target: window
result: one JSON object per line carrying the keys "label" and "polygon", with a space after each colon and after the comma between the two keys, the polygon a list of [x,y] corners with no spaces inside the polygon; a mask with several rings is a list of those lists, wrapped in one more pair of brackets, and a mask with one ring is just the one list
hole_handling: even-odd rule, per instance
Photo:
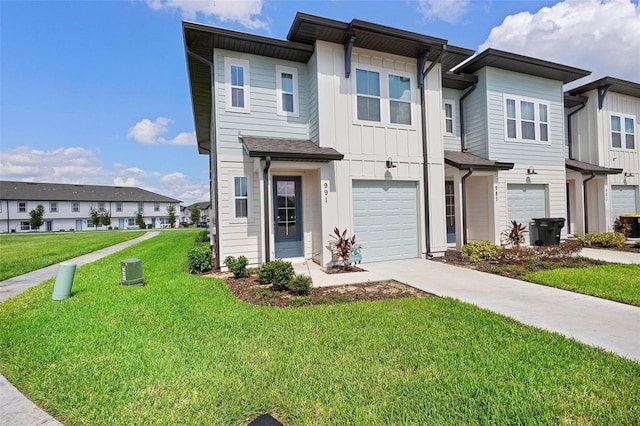
{"label": "window", "polygon": [[98,205],[98,211],[103,212],[105,211],[105,203],[103,202],[99,202]]}
{"label": "window", "polygon": [[357,104],[357,120],[381,122],[380,105],[380,73],[361,69],[356,69],[356,82]]}
{"label": "window", "polygon": [[444,109],[445,129],[445,133],[451,135],[455,134],[454,111],[454,101],[444,100]]}
{"label": "window", "polygon": [[549,119],[548,117],[549,105],[532,99],[525,99],[509,96],[505,96],[505,138],[508,140],[513,140],[539,142],[549,142]]}
{"label": "window", "polygon": [[611,115],[611,140],[612,148],[631,150],[635,150],[635,118],[631,116],[617,115]]}
{"label": "window", "polygon": [[50,204],[49,209],[51,213],[58,212],[57,202],[50,202]]}
{"label": "window", "polygon": [[154,202],[154,210],[155,212],[159,212],[160,210],[160,204],[156,202],[155,204]]}
{"label": "window", "polygon": [[143,211],[144,213],[144,203],[139,203],[137,204],[138,208],[137,211],[142,213]]}
{"label": "window", "polygon": [[411,81],[410,77],[388,74],[389,86],[390,123],[399,124],[411,125]]}
{"label": "window", "polygon": [[279,115],[293,116],[295,117],[299,116],[298,87],[298,78],[297,69],[278,66],[276,66],[277,106]]}
{"label": "window", "polygon": [[26,212],[27,210],[27,203],[25,202],[18,202],[18,212]]}
{"label": "window", "polygon": [[248,218],[248,181],[247,177],[234,177],[234,190],[235,212],[235,218]]}
{"label": "window", "polygon": [[72,212],[79,212],[80,208],[79,210],[79,202],[73,202],[72,205]]}
{"label": "window", "polygon": [[135,220],[134,218],[128,218],[128,226],[134,226],[136,225]]}
{"label": "window", "polygon": [[250,112],[249,97],[250,90],[249,79],[249,61],[232,58],[224,58],[225,70],[225,86],[226,108],[228,111],[243,112],[247,113]]}
{"label": "window", "polygon": [[31,229],[29,221],[23,221],[21,222],[20,223],[20,229],[23,231],[27,231]]}
{"label": "window", "polygon": [[116,203],[116,212],[122,212],[122,203]]}

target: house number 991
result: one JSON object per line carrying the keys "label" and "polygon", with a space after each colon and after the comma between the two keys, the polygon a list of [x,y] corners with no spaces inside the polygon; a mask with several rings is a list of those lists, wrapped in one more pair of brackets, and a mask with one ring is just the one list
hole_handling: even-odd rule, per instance
{"label": "house number 991", "polygon": [[323,194],[324,192],[324,202],[327,203],[328,203],[328,183],[325,182],[323,185],[324,189]]}

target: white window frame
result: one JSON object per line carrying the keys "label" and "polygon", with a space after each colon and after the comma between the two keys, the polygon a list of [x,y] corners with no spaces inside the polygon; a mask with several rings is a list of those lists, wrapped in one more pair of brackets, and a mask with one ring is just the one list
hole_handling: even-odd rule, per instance
{"label": "white window frame", "polygon": [[[549,102],[543,101],[538,99],[530,98],[507,94],[504,94],[502,103],[503,109],[504,140],[508,142],[531,143],[551,145],[551,135],[550,120],[551,108]],[[515,100],[516,115],[515,119],[516,125],[516,137],[512,138],[508,137],[508,121],[515,118],[507,118],[507,100]],[[534,104],[534,120],[523,120],[521,112],[521,102],[528,102]],[[535,139],[524,139],[522,136],[522,122],[534,122]],[[540,122],[540,105],[545,105],[547,110],[547,122]],[[541,140],[541,124],[546,124],[547,128],[547,141]]]}
{"label": "white window frame", "polygon": [[160,210],[160,203],[158,202],[154,202],[154,212],[159,212]]}
{"label": "white window frame", "polygon": [[[276,65],[276,83],[277,105],[277,114],[282,116],[299,117],[299,96],[298,73],[298,69]],[[292,76],[293,92],[284,92],[282,85],[282,74],[291,74]],[[283,94],[291,94],[293,97],[293,111],[284,111]]]}
{"label": "white window frame", "polygon": [[[386,97],[389,110],[387,111],[388,123],[393,126],[412,127],[414,123],[414,113],[413,109],[414,99],[414,79],[411,74],[394,71],[385,71],[380,74],[383,75],[386,82]],[[410,97],[409,101],[391,98],[390,93],[390,76],[403,77],[408,78],[410,84],[409,89]],[[395,123],[391,121],[391,101],[406,103],[408,103],[410,108],[410,124],[402,123]],[[381,110],[381,116],[385,118],[385,112]],[[380,94],[384,97],[385,93],[384,91]]]}
{"label": "white window frame", "polygon": [[121,203],[116,203],[116,212],[122,212],[123,210],[123,204]]}
{"label": "white window frame", "polygon": [[100,212],[104,212],[106,211],[105,202],[99,202],[98,205],[98,211]]}
{"label": "white window frame", "polygon": [[[26,202],[18,202],[17,205],[17,212],[21,213],[26,213],[28,210],[28,203]],[[21,209],[21,204],[25,205],[23,209]]]}
{"label": "white window frame", "polygon": [[[250,177],[242,175],[235,175],[232,177],[233,187],[232,195],[233,213],[233,220],[238,221],[244,221],[249,220],[250,216],[250,196],[251,192],[250,185]],[[245,179],[246,183],[246,196],[236,196],[236,179]],[[236,200],[246,200],[246,216],[238,216],[238,212],[236,208]]]}
{"label": "white window frame", "polygon": [[[231,112],[250,113],[250,71],[249,62],[250,61],[236,58],[226,57],[224,59],[225,85],[225,110]],[[231,67],[233,66],[240,67],[244,70],[243,74],[244,84],[242,87],[243,91],[244,107],[233,106],[232,101],[232,96]]]}
{"label": "white window frame", "polygon": [[49,212],[52,213],[57,213],[58,211],[58,203],[54,201],[51,201],[49,207]]}
{"label": "white window frame", "polygon": [[[637,129],[637,124],[636,117],[633,115],[617,113],[610,113],[609,124],[609,132],[610,146],[612,150],[621,151],[636,152],[638,144]],[[621,127],[620,131],[621,139],[621,147],[613,147],[613,135],[614,131],[612,125],[612,117],[620,117]],[[626,133],[625,119],[629,119],[633,120],[633,133]],[[634,143],[634,148],[626,148],[626,136],[630,134],[633,135]]]}
{"label": "white window frame", "polygon": [[[385,124],[384,106],[382,101],[385,97],[383,91],[385,87],[382,80],[387,76],[382,70],[360,65],[354,66],[352,73],[353,79],[354,105],[354,118],[357,123],[367,124],[371,125],[373,123]],[[357,71],[359,70],[377,73],[379,76],[379,89],[380,95],[376,96],[367,94],[359,94],[357,90]],[[362,97],[372,99],[377,99],[380,106],[380,121],[361,119],[358,116],[358,97]]]}
{"label": "white window frame", "polygon": [[[456,135],[456,125],[455,115],[456,110],[455,107],[455,101],[447,99],[443,99],[443,115],[444,121],[443,126],[443,132],[445,135],[454,136]],[[451,112],[452,116],[447,118],[446,112],[446,108],[447,104],[451,106]],[[451,125],[452,131],[450,132],[447,131],[447,124],[448,119],[451,121]]]}
{"label": "white window frame", "polygon": [[138,202],[137,204],[137,208],[136,212],[144,213],[144,202]]}
{"label": "white window frame", "polygon": [[72,202],[72,204],[71,208],[72,212],[80,212],[80,203],[78,202]]}

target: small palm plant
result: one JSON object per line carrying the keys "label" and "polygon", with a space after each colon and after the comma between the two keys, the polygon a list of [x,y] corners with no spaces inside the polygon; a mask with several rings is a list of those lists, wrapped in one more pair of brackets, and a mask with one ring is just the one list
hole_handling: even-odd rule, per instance
{"label": "small palm plant", "polygon": [[506,230],[501,233],[502,237],[501,239],[502,245],[509,248],[520,249],[520,245],[525,242],[525,238],[524,234],[529,231],[526,230],[526,226],[520,224],[515,220],[511,220],[511,228]]}
{"label": "small palm plant", "polygon": [[349,270],[349,257],[351,254],[356,241],[356,235],[348,236],[347,233],[347,229],[341,232],[336,226],[334,229],[334,233],[329,236],[335,240],[330,242],[330,247],[333,255],[339,259],[342,265],[343,270]]}

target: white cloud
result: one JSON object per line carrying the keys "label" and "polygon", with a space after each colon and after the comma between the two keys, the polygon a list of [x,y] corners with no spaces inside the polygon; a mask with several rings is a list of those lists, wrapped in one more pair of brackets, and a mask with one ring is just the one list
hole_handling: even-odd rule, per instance
{"label": "white cloud", "polygon": [[157,117],[154,122],[147,118],[143,119],[130,128],[126,136],[135,140],[140,143],[149,145],[158,144],[181,145],[196,145],[195,132],[191,133],[184,132],[180,133],[175,137],[171,139],[167,139],[163,137],[168,131],[168,126],[172,124],[174,120],[164,117]]}
{"label": "white cloud", "polygon": [[588,79],[593,80],[607,75],[635,81],[640,81],[640,11],[638,5],[628,0],[567,0],[550,7],[545,7],[535,13],[523,12],[506,17],[501,25],[493,28],[487,40],[479,46],[479,51],[492,47],[590,70],[593,76]]}
{"label": "white cloud", "polygon": [[27,180],[45,182],[76,182],[83,179],[100,176],[104,171],[99,160],[92,151],[84,148],[76,147],[59,148],[50,150],[39,150],[21,146],[0,153],[0,178],[4,180]]}
{"label": "white cloud", "polygon": [[418,9],[427,19],[438,19],[450,23],[454,23],[468,11],[469,4],[469,0],[418,0]]}
{"label": "white cloud", "polygon": [[179,10],[184,19],[195,20],[198,14],[215,18],[222,22],[236,22],[250,29],[267,28],[267,23],[259,18],[262,12],[263,0],[192,0],[188,1],[180,0],[147,0],[148,6],[154,10],[171,9],[175,9]]}

